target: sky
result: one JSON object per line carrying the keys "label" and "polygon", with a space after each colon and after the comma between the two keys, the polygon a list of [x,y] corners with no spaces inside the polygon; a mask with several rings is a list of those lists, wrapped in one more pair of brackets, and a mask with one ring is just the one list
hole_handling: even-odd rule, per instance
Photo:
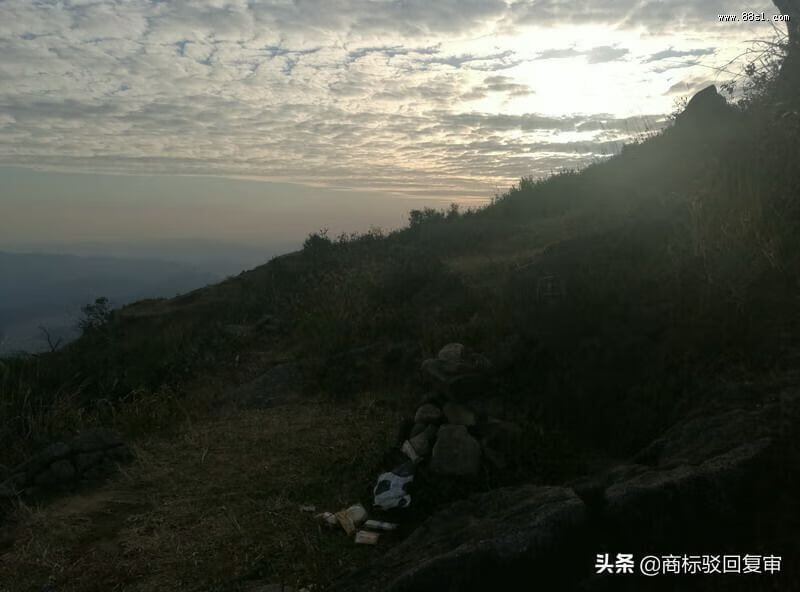
{"label": "sky", "polygon": [[348,230],[398,226],[409,209],[425,205],[482,204],[524,175],[542,176],[566,167],[579,167],[613,153],[622,143],[661,126],[679,98],[740,72],[736,60],[752,40],[772,37],[771,23],[720,23],[716,15],[750,10],[774,14],[772,2],[699,0],[196,0],[0,0],[0,248],[8,244],[198,237],[249,242],[294,239],[320,227]]}

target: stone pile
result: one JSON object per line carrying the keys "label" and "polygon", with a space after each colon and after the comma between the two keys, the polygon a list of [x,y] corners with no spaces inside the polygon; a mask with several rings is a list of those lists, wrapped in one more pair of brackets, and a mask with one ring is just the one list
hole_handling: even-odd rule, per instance
{"label": "stone pile", "polygon": [[[598,575],[590,562],[575,561],[576,552],[590,554],[599,549],[720,549],[719,553],[761,548],[784,557],[797,547],[797,487],[800,475],[800,372],[790,371],[769,381],[734,385],[699,403],[685,416],[625,464],[551,488],[527,484],[479,493],[441,508],[407,537],[367,567],[347,575],[327,589],[331,592],[514,589],[524,580],[530,589],[597,591],[655,589],[718,589],[712,586],[683,586],[688,579],[653,587],[641,586],[639,579],[621,588],[618,579]],[[732,590],[798,590],[796,573],[790,565],[763,587],[752,582]]]}
{"label": "stone pile", "polygon": [[486,463],[496,468],[504,468],[508,459],[518,448],[521,430],[516,424],[494,417],[494,413],[502,415],[504,405],[489,394],[488,378],[493,366],[485,356],[470,351],[461,343],[449,343],[440,350],[436,358],[425,360],[422,364],[422,372],[433,387],[433,392],[426,396],[415,412],[413,420],[401,432],[401,449],[407,459],[395,469],[379,476],[375,492],[375,504],[383,509],[408,506],[412,501],[408,488],[412,482],[417,467],[425,463],[430,474],[444,477],[473,478],[479,475]]}
{"label": "stone pile", "polygon": [[19,495],[32,495],[45,493],[62,488],[72,487],[83,482],[100,480],[115,472],[119,463],[129,461],[133,458],[133,454],[117,433],[107,429],[97,429],[85,432],[67,442],[55,442],[27,461],[7,471],[7,475],[0,475],[0,498],[8,498]]}

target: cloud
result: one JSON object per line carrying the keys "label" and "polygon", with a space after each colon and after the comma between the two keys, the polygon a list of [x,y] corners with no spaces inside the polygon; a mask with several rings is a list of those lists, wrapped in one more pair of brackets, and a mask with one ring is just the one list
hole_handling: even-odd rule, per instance
{"label": "cloud", "polygon": [[505,24],[510,27],[529,26],[549,27],[566,24],[577,25],[600,25],[615,28],[643,29],[649,33],[689,29],[700,30],[708,28],[718,21],[717,15],[746,10],[774,10],[774,4],[759,0],[755,4],[733,3],[723,0],[671,0],[667,2],[660,0],[519,0],[511,3],[504,19]]}
{"label": "cloud", "polygon": [[577,57],[584,55],[584,52],[579,51],[574,48],[565,48],[561,49],[548,49],[537,54],[536,59],[548,60],[549,59],[561,59]]}
{"label": "cloud", "polygon": [[485,55],[467,54],[443,56],[437,56],[419,59],[419,63],[427,66],[434,65],[444,65],[456,68],[461,68],[463,67],[475,70],[490,71],[506,69],[513,67],[519,64],[521,60],[514,60],[514,51],[508,50]]}
{"label": "cloud", "polygon": [[506,76],[492,76],[484,79],[484,83],[489,92],[500,92],[507,93],[511,96],[525,96],[534,93],[527,85],[514,82],[514,79]]}
{"label": "cloud", "polygon": [[586,53],[588,63],[593,64],[604,63],[618,60],[629,53],[629,50],[625,48],[620,48],[613,46],[601,46],[593,48]]}
{"label": "cloud", "polygon": [[[680,0],[667,4],[633,0],[523,1],[501,0],[201,0],[54,1],[0,0],[0,164],[131,173],[192,173],[265,178],[358,189],[380,189],[402,194],[488,195],[519,176],[587,162],[636,132],[638,119],[624,116],[665,102],[660,90],[677,84],[663,71],[680,66],[687,82],[695,74],[690,61],[705,55],[721,55],[730,41],[705,40],[707,30],[722,31],[710,14],[722,3]],[[631,69],[607,86],[588,79],[609,70],[593,66],[612,63]],[[594,112],[619,109],[620,96],[636,106],[614,114]],[[646,46],[643,40],[671,27],[675,30]],[[582,102],[562,103],[580,97],[587,88],[592,94]],[[603,26],[589,35],[581,26]],[[669,60],[687,60],[675,67]]]}
{"label": "cloud", "polygon": [[660,51],[652,54],[644,61],[649,62],[659,61],[667,59],[687,57],[698,57],[712,55],[715,53],[716,49],[710,47],[685,50],[677,50],[671,47],[669,49]]}
{"label": "cloud", "polygon": [[566,59],[585,56],[588,63],[593,64],[605,63],[618,60],[630,53],[630,49],[613,46],[598,46],[584,50],[578,50],[573,47],[557,49],[550,49],[540,52],[536,55],[536,59],[540,60],[561,59]]}

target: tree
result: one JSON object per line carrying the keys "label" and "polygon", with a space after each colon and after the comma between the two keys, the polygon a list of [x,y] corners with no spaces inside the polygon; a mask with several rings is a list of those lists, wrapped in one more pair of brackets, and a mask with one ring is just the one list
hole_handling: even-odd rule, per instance
{"label": "tree", "polygon": [[99,297],[93,303],[81,306],[82,318],[78,321],[78,325],[84,335],[96,332],[106,327],[111,319],[112,312],[109,300],[105,297]]}
{"label": "tree", "polygon": [[45,339],[47,343],[51,353],[56,351],[62,342],[62,338],[54,339],[47,328],[43,326],[39,326],[39,329]]}

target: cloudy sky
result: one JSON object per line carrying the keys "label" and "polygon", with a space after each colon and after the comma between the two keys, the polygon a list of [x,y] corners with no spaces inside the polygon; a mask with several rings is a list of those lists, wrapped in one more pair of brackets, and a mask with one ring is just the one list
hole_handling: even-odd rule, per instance
{"label": "cloudy sky", "polygon": [[[653,128],[672,109],[676,98],[731,75],[717,70],[746,49],[748,40],[771,37],[771,24],[720,23],[716,15],[747,10],[774,12],[772,3],[706,0],[198,0],[0,0],[0,209],[0,236],[62,238],[142,233],[156,225],[162,235],[218,232],[229,239],[260,214],[267,232],[280,231],[282,215],[291,217],[303,231],[328,225],[324,215],[350,216],[357,227],[392,223],[414,204],[488,199],[523,175],[542,175],[565,166],[579,166],[617,150],[619,142]],[[223,178],[204,189],[194,181],[182,183],[174,175],[207,175]],[[205,223],[193,228],[191,212],[206,211]],[[83,224],[91,211],[97,212],[90,230]],[[113,206],[116,223],[102,221]],[[328,204],[314,210],[309,200]]]}

